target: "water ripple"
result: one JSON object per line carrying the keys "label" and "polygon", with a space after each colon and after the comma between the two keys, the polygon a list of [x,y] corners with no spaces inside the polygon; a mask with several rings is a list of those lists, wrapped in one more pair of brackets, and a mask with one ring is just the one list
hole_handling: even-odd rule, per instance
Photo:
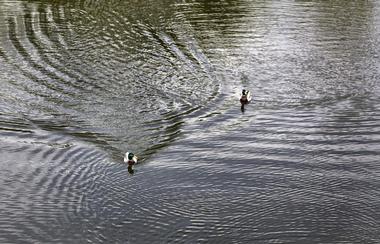
{"label": "water ripple", "polygon": [[[379,47],[378,14],[380,7],[375,1],[341,3],[301,1],[142,1],[31,1],[0,1],[0,157],[0,242],[117,243],[379,243],[379,154],[380,148],[378,62]],[[133,175],[123,161],[124,151],[132,151],[141,156]],[[243,113],[240,109],[239,99],[242,87],[253,91],[253,100]]]}

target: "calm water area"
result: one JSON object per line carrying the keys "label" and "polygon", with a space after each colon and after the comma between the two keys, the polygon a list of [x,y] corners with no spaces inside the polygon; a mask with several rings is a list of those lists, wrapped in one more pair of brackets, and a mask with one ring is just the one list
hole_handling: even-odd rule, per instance
{"label": "calm water area", "polygon": [[[365,244],[380,243],[380,2],[375,0],[362,1],[272,0],[148,0],[144,1],[130,0],[0,0],[0,243],[214,243]],[[140,157],[133,174],[122,160],[128,150]],[[252,102],[241,112],[239,98],[243,87],[253,93]]]}

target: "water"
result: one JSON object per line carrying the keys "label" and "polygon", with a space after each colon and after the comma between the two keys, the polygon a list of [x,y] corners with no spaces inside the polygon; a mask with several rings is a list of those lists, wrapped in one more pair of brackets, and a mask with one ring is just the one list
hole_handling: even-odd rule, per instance
{"label": "water", "polygon": [[[0,1],[0,243],[380,243],[380,88],[378,83],[380,76],[380,4],[374,1],[100,1]],[[141,163],[135,166],[133,176],[122,162],[125,151],[132,151],[139,155]],[[253,91],[253,101],[242,113],[238,99],[242,87]]]}

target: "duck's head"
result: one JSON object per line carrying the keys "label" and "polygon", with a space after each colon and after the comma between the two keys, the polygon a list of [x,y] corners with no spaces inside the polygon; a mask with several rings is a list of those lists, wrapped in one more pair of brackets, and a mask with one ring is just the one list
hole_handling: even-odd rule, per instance
{"label": "duck's head", "polygon": [[124,161],[124,162],[132,165],[136,163],[137,163],[138,158],[136,158],[138,157],[133,154],[135,153],[128,152],[125,154]]}
{"label": "duck's head", "polygon": [[246,95],[246,90],[244,89],[243,88],[242,93],[243,96]]}

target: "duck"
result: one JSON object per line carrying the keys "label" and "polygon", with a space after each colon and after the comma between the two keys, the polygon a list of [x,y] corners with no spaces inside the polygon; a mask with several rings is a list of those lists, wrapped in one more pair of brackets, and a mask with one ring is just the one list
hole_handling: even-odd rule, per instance
{"label": "duck", "polygon": [[138,158],[134,153],[130,152],[126,152],[124,157],[124,161],[126,164],[127,162],[129,166],[131,166],[137,163]]}
{"label": "duck", "polygon": [[251,92],[247,90],[243,89],[242,92],[242,94],[240,100],[241,106],[241,110],[244,111],[244,105],[248,104],[248,102],[249,104],[252,98]]}

